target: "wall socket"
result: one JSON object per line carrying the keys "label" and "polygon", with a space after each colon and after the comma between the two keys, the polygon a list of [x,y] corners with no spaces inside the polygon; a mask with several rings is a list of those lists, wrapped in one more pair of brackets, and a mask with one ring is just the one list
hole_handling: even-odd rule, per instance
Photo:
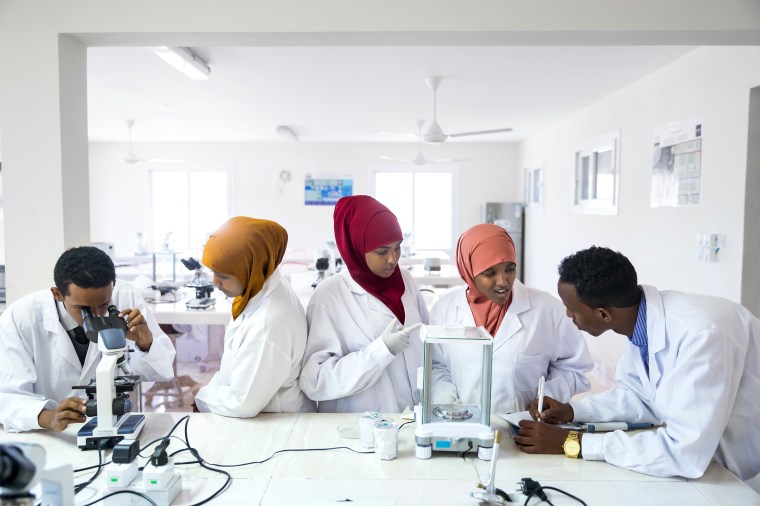
{"label": "wall socket", "polygon": [[725,248],[725,235],[708,233],[697,233],[697,257],[699,261],[706,262],[713,262],[717,261],[717,255],[721,249]]}

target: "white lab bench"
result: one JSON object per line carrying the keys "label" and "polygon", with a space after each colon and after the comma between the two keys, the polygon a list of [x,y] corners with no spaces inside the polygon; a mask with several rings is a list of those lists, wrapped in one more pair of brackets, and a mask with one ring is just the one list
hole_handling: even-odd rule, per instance
{"label": "white lab bench", "polygon": [[[430,460],[419,460],[414,455],[414,423],[399,431],[399,456],[396,460],[382,461],[373,454],[358,454],[345,449],[324,451],[280,453],[265,463],[225,468],[234,478],[231,487],[211,504],[314,505],[347,502],[354,505],[457,505],[474,506],[478,503],[469,496],[478,481],[486,479],[489,463],[478,460],[471,453],[464,459],[452,453],[435,453]],[[512,494],[521,478],[529,476],[543,485],[557,487],[581,498],[589,505],[614,504],[624,506],[687,504],[694,506],[723,505],[760,505],[760,496],[718,464],[712,463],[701,479],[657,478],[618,468],[607,463],[568,459],[562,455],[531,455],[520,452],[509,438],[504,438],[500,452],[496,475],[496,486]],[[250,419],[229,418],[211,414],[190,414],[188,433],[190,442],[208,463],[233,464],[265,459],[278,450],[345,446],[364,452],[357,439],[342,439],[336,429],[339,425],[356,422],[357,414],[266,414]],[[97,464],[97,452],[82,452],[75,445],[76,425],[59,434],[43,431],[24,434],[0,434],[0,442],[21,441],[43,444],[51,465],[69,462],[77,468]],[[224,479],[219,475],[193,464],[177,466],[183,476],[182,492],[173,504],[185,505],[205,499],[223,484]],[[147,413],[146,427],[140,438],[143,444],[167,433],[185,413]],[[77,496],[78,505],[96,499],[104,488],[103,477]],[[556,492],[548,491],[549,499],[556,505],[577,505],[575,501]],[[183,448],[179,441],[172,439],[168,453]],[[194,460],[185,452],[175,456],[176,462]],[[84,481],[92,474],[88,471],[77,475],[76,483]],[[180,426],[174,434],[184,438],[184,427]],[[526,498],[516,493],[513,497],[522,504]],[[388,415],[398,421],[399,415]]]}
{"label": "white lab bench", "polygon": [[[147,303],[159,324],[210,324],[227,325],[231,317],[231,301],[219,296],[214,297],[215,303],[212,307],[205,309],[187,309],[186,302],[194,297],[194,292],[190,293],[183,289],[177,292],[177,301],[173,302]],[[213,295],[220,295],[216,289]]]}
{"label": "white lab bench", "polygon": [[423,265],[416,264],[409,266],[402,266],[407,269],[411,267],[410,271],[415,280],[420,287],[427,286],[432,286],[436,288],[448,288],[464,284],[455,265],[445,264],[440,266],[440,271],[433,271],[429,272],[424,269]]}

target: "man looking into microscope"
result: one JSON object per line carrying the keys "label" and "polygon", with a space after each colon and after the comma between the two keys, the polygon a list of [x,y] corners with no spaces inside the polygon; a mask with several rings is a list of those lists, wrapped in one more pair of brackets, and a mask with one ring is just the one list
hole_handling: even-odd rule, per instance
{"label": "man looking into microscope", "polygon": [[134,352],[126,355],[134,374],[148,381],[167,380],[173,377],[172,365],[175,352],[170,340],[161,329],[137,290],[131,284],[116,280],[115,267],[110,257],[98,248],[85,246],[68,249],[59,257],[54,269],[54,287],[26,295],[9,306],[0,318],[0,422],[8,432],[47,429],[62,431],[71,423],[80,423],[85,421],[86,400],[74,394],[72,386],[88,384],[94,377],[101,355],[97,345],[88,340],[82,327],[82,309],[89,308],[96,317],[108,315],[108,306],[115,305],[127,323],[126,337],[133,342]]}

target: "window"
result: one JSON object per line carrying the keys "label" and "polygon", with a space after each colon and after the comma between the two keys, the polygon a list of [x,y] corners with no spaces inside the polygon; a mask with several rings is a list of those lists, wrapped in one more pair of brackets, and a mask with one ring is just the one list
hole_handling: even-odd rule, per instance
{"label": "window", "polygon": [[619,131],[592,140],[585,143],[576,151],[575,160],[575,188],[574,203],[576,211],[589,214],[617,214],[618,174],[618,159]]}
{"label": "window", "polygon": [[174,251],[193,250],[201,249],[209,235],[230,217],[231,208],[230,199],[231,178],[229,169],[168,169],[150,168],[152,244],[154,250],[169,249]]}
{"label": "window", "polygon": [[542,202],[542,194],[543,184],[541,167],[531,167],[525,168],[524,175],[524,199],[526,210],[536,210],[541,208]]}
{"label": "window", "polygon": [[454,247],[453,240],[456,230],[453,192],[456,174],[454,169],[419,170],[411,171],[407,167],[396,170],[385,168],[375,171],[375,197],[392,211],[398,218],[405,237],[403,247],[412,249],[404,251],[405,255],[423,251],[444,251],[450,254]]}

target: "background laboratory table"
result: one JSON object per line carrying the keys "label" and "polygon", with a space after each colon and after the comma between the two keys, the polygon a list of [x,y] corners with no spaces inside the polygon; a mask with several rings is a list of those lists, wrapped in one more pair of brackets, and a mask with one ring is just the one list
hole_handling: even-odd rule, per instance
{"label": "background laboratory table", "polygon": [[180,298],[175,302],[148,303],[148,306],[153,313],[156,319],[159,324],[210,324],[227,325],[231,317],[231,302],[224,298],[215,298],[215,305],[206,309],[187,309],[186,302],[193,297],[188,295]]}
{"label": "background laboratory table", "polygon": [[[419,460],[414,455],[414,423],[399,429],[399,458],[388,461],[379,460],[374,453],[355,453],[347,449],[281,453],[262,463],[224,469],[234,476],[231,487],[211,503],[276,505],[329,504],[350,500],[352,505],[477,505],[470,495],[478,481],[486,479],[489,463],[478,460],[472,452],[464,458],[452,453],[435,452],[430,460]],[[516,488],[515,483],[524,477],[531,477],[545,486],[557,487],[581,498],[589,505],[630,505],[685,504],[696,506],[719,505],[759,505],[760,496],[718,464],[712,462],[701,479],[657,478],[618,468],[607,463],[569,459],[561,455],[531,455],[520,452],[508,437],[502,442],[496,473],[496,485],[511,494]],[[357,414],[262,414],[252,419],[229,418],[211,414],[189,414],[188,434],[190,442],[208,463],[231,464],[265,460],[279,450],[288,449],[347,447],[364,452],[357,439],[343,439],[336,428],[357,422]],[[40,443],[46,448],[48,461],[53,465],[68,461],[77,467],[97,464],[97,452],[82,452],[75,445],[76,425],[59,434],[42,431],[24,434],[0,433],[0,442],[23,441]],[[224,483],[224,477],[193,464],[178,466],[183,476],[182,491],[174,504],[187,505],[209,496]],[[183,413],[147,413],[146,427],[141,436],[143,444],[167,433]],[[77,496],[77,505],[96,499],[105,486],[102,477]],[[579,504],[556,492],[549,491],[549,498],[556,506]],[[175,456],[177,462],[194,460],[185,452]],[[88,471],[77,475],[76,483],[84,481],[92,474]],[[183,445],[173,438],[168,451],[180,449]],[[180,425],[174,434],[184,438],[184,426]],[[515,493],[514,498],[524,502],[524,496]],[[398,421],[400,415],[385,415]]]}

